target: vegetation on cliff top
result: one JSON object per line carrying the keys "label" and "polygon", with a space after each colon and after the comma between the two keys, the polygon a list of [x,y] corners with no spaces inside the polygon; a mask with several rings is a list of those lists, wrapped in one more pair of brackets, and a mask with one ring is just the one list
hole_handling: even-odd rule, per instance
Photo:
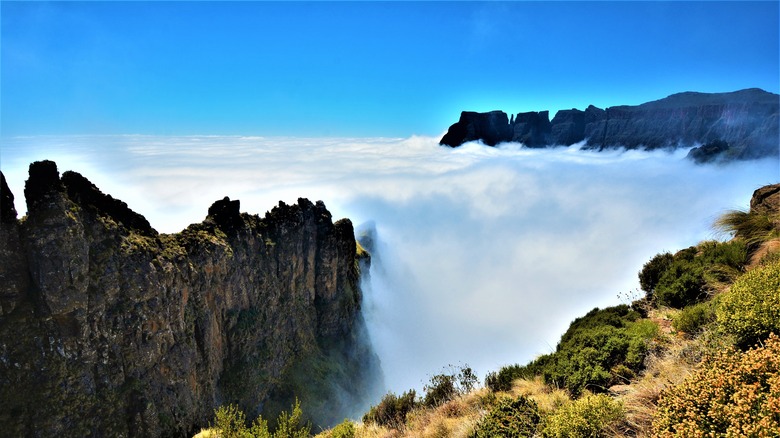
{"label": "vegetation on cliff top", "polygon": [[631,303],[602,309],[596,308],[572,322],[554,351],[523,365],[509,365],[487,375],[484,387],[475,388],[474,372],[466,365],[433,376],[421,396],[412,389],[399,395],[389,393],[363,416],[361,423],[348,420],[316,436],[323,438],[366,437],[645,437],[734,436],[771,437],[780,432],[780,337],[780,238],[780,209],[747,214],[727,213],[716,224],[734,235],[730,242],[707,241],[674,253],[660,253],[645,264],[638,276],[645,295]]}
{"label": "vegetation on cliff top", "polygon": [[389,393],[357,423],[347,420],[336,428],[321,433],[317,437],[472,437],[497,436],[572,437],[630,437],[745,436],[762,437],[777,436],[780,423],[780,319],[780,209],[747,213],[726,213],[715,225],[734,236],[727,242],[707,241],[674,253],[660,253],[645,264],[638,276],[645,295],[629,304],[594,310],[572,322],[554,351],[523,365],[509,365],[487,375],[484,388],[460,392],[440,403],[427,405],[431,389],[420,398],[413,390],[398,396]]}

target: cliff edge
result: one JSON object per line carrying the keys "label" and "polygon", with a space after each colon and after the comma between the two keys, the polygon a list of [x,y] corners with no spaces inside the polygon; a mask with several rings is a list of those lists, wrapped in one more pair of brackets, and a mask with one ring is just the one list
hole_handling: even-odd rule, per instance
{"label": "cliff edge", "polygon": [[480,113],[463,111],[458,122],[452,125],[439,144],[456,147],[466,142],[479,140],[490,147],[502,142],[518,142],[530,147],[566,146],[585,141],[586,147],[598,149],[619,147],[655,149],[699,146],[691,152],[690,158],[700,163],[718,160],[747,159],[778,156],[780,96],[754,88],[727,93],[705,93],[687,92],[675,94],[659,100],[635,106],[618,106],[601,109],[591,105],[585,111],[576,109],[558,111],[550,122],[548,111],[520,113],[510,118],[502,111]]}
{"label": "cliff edge", "polygon": [[205,220],[176,234],[158,234],[141,215],[100,190],[77,172],[65,172],[60,178],[55,162],[33,162],[24,190],[29,214],[20,220],[13,208],[13,196],[2,178],[0,234],[0,348],[0,427],[11,436],[183,436],[206,424],[219,404],[236,403],[251,417],[287,408],[296,396],[317,425],[328,426],[343,419],[345,413],[363,406],[366,396],[382,392],[378,360],[366,338],[360,308],[359,268],[353,226],[347,218],[334,223],[325,205],[300,198],[295,206],[280,203],[263,217],[241,213],[239,201],[224,198],[212,205]]}

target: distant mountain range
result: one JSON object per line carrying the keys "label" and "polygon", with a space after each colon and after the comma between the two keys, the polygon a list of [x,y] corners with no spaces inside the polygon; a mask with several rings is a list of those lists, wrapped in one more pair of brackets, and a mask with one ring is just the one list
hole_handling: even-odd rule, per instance
{"label": "distant mountain range", "polygon": [[481,141],[490,147],[503,142],[518,142],[530,147],[567,146],[585,141],[586,147],[596,149],[624,147],[630,149],[642,148],[649,149],[686,147],[697,146],[688,156],[696,161],[705,162],[720,160],[751,159],[778,155],[780,95],[753,88],[727,93],[709,93],[687,92],[675,94],[662,99],[635,106],[622,105],[601,109],[591,105],[583,111],[576,109],[558,111],[550,122],[548,111],[518,113],[510,117],[501,110],[483,113],[463,111],[458,122],[452,125],[439,144],[456,147],[470,141]]}

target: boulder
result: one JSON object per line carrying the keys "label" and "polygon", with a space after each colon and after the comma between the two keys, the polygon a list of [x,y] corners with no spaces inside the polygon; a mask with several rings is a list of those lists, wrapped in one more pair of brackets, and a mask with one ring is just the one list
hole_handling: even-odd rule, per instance
{"label": "boulder", "polygon": [[774,184],[762,187],[754,191],[753,195],[750,202],[750,208],[751,212],[760,213],[766,213],[775,215],[780,214],[780,184]]}

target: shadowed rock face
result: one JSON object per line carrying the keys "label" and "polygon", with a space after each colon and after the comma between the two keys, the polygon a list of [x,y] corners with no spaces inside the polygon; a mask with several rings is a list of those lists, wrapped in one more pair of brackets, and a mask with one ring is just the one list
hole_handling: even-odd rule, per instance
{"label": "shadowed rock face", "polygon": [[[12,196],[2,180],[3,219],[0,223],[0,382],[0,429],[10,436],[184,436],[207,424],[218,404],[235,402],[251,417],[261,412],[274,416],[276,407],[287,409],[296,394],[316,424],[327,425],[343,420],[345,410],[368,394],[379,391],[378,360],[364,336],[355,239],[350,220],[333,221],[324,204],[301,199],[294,205],[279,204],[263,217],[239,212],[239,203],[228,198],[215,202],[205,220],[173,235],[158,234],[143,217],[129,209],[126,204],[100,192],[90,181],[75,172],[65,172],[61,180],[54,162],[33,162],[25,189],[29,214],[21,221],[6,208]],[[301,372],[315,370],[310,387],[301,383]],[[315,400],[329,409],[316,409]]]}
{"label": "shadowed rock face", "polygon": [[13,223],[17,217],[17,213],[14,204],[14,197],[8,186],[4,175],[0,171],[0,221],[7,223]]}
{"label": "shadowed rock face", "polygon": [[459,122],[451,126],[449,131],[442,139],[440,143],[452,146],[456,146],[468,141],[481,140],[487,145],[492,146],[505,141],[512,136],[512,128],[509,124],[509,119],[504,111],[493,111],[486,113],[482,113],[463,111],[461,115]]}
{"label": "shadowed rock face", "polygon": [[780,213],[780,184],[775,184],[762,187],[754,191],[753,195],[750,202],[750,212],[761,213],[776,214]]}
{"label": "shadowed rock face", "polygon": [[[585,141],[587,147],[600,149],[618,147],[650,149],[698,145],[721,141],[728,144],[728,150],[717,152],[727,159],[747,159],[778,155],[778,114],[780,110],[780,96],[756,88],[729,93],[679,93],[660,100],[636,106],[615,106],[605,110],[590,106],[584,111],[575,109],[559,111],[550,122],[546,111],[519,114],[511,119],[508,127],[499,122],[507,118],[501,110],[488,113],[463,112],[458,123],[452,125],[439,144],[455,147],[469,141],[481,140],[491,146],[501,142],[520,142],[532,147],[559,145],[566,146]],[[712,162],[713,148],[700,152],[700,157]],[[495,122],[486,123],[487,118]]]}

